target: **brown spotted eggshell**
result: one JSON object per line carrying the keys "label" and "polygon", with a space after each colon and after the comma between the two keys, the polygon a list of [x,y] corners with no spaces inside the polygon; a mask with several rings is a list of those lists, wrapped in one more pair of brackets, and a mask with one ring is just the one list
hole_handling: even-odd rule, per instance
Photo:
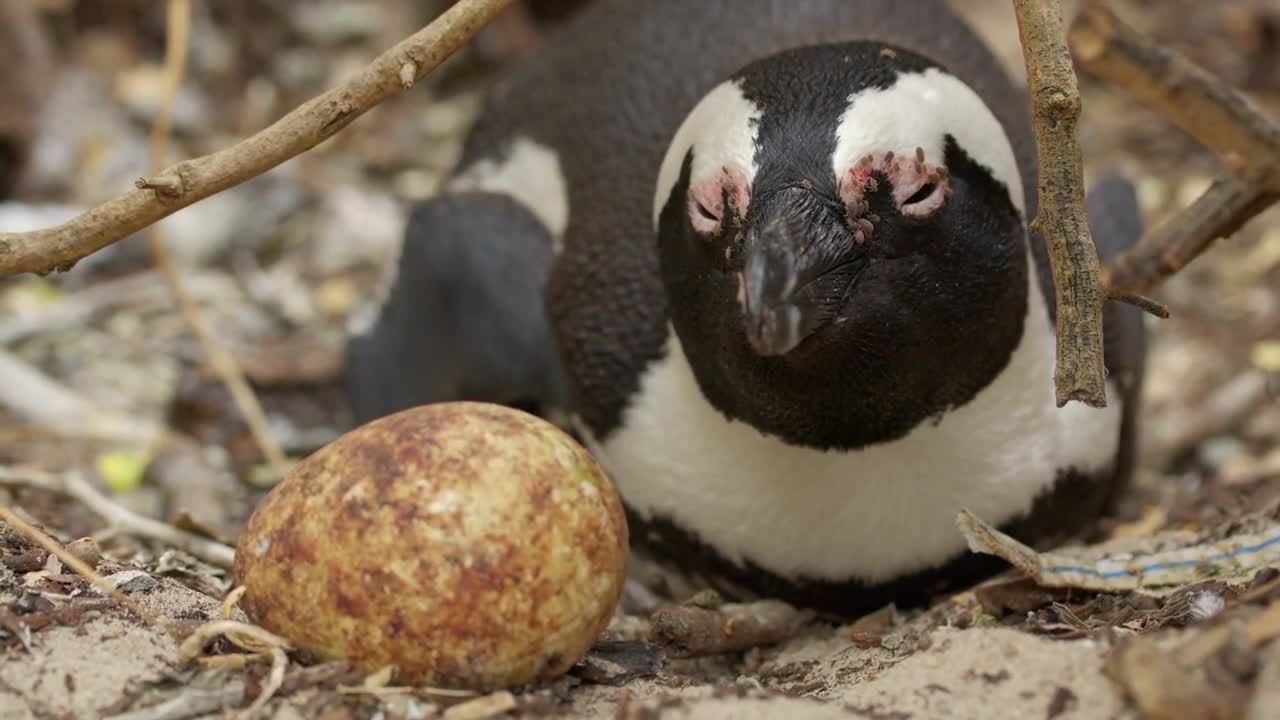
{"label": "brown spotted eggshell", "polygon": [[607,478],[585,449],[554,425],[521,411],[483,403],[457,402],[423,406],[382,418],[352,430],[302,461],[260,502],[238,542],[233,572],[236,583],[247,587],[240,606],[260,625],[291,640],[300,649],[321,659],[346,659],[367,671],[396,664],[401,682],[478,690],[508,687],[549,680],[567,671],[606,627],[622,591],[627,555],[627,527],[620,501]]}

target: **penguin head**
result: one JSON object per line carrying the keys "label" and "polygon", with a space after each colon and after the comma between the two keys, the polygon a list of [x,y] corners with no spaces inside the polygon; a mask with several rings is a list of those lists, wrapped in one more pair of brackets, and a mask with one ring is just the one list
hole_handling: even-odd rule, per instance
{"label": "penguin head", "polygon": [[725,414],[800,445],[852,448],[900,437],[920,422],[966,402],[1001,371],[1017,345],[1028,308],[1028,265],[1022,180],[1010,142],[994,113],[971,87],[921,55],[877,42],[803,47],[767,57],[744,68],[706,94],[677,129],[661,166],[655,195],[654,218],[669,316],[704,395]]}

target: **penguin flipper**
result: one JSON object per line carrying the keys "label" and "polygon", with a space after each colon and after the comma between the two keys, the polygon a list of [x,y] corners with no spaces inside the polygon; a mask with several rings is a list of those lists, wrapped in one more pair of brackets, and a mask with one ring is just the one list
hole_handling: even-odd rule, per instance
{"label": "penguin flipper", "polygon": [[554,256],[551,234],[530,211],[506,195],[482,192],[437,195],[419,204],[410,215],[392,287],[371,328],[350,338],[346,351],[344,379],[355,421],[360,424],[393,412],[428,403],[462,400],[502,403],[539,414],[564,407],[565,383],[545,308],[544,291]]}

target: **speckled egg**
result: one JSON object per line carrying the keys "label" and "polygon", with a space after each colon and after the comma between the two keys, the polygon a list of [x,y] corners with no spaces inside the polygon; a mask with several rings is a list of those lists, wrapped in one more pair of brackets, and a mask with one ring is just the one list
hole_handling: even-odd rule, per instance
{"label": "speckled egg", "polygon": [[549,680],[567,671],[606,627],[622,593],[628,549],[625,516],[614,489],[588,452],[556,426],[519,410],[483,403],[457,402],[421,406],[357,427],[299,463],[259,504],[238,542],[233,571],[235,582],[247,588],[240,605],[256,623],[285,637],[318,659],[347,659],[366,671],[396,664],[399,682],[476,690],[496,689]]}

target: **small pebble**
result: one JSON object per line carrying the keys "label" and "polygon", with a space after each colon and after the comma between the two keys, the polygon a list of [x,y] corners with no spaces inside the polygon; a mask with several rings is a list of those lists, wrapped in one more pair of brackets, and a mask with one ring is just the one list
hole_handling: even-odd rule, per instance
{"label": "small pebble", "polygon": [[101,559],[100,551],[95,540],[90,537],[84,537],[71,542],[66,545],[66,550],[74,557],[83,562],[91,568],[96,569]]}
{"label": "small pebble", "polygon": [[110,584],[122,593],[135,593],[152,589],[158,584],[157,580],[144,571],[138,570],[127,570],[110,575],[105,578]]}

